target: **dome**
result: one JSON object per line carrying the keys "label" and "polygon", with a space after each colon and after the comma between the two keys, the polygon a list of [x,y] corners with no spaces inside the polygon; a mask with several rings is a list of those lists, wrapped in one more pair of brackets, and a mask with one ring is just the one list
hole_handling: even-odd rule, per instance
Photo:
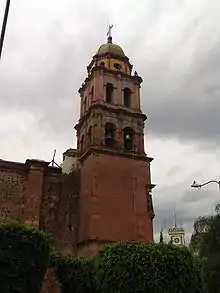
{"label": "dome", "polygon": [[98,55],[101,55],[106,53],[110,53],[123,57],[125,57],[125,55],[121,47],[117,45],[112,43],[112,41],[111,37],[109,38],[108,39],[108,43],[106,44],[101,45],[97,52]]}

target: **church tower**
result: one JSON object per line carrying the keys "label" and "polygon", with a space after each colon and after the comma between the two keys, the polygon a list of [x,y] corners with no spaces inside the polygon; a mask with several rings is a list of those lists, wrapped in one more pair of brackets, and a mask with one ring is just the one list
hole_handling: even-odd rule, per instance
{"label": "church tower", "polygon": [[181,246],[185,245],[185,230],[181,227],[176,227],[175,225],[175,227],[168,229],[168,234],[170,238],[170,243],[174,244],[175,245],[183,245]]}
{"label": "church tower", "polygon": [[80,118],[75,128],[77,132],[77,146],[79,157],[81,178],[79,203],[78,254],[85,256],[91,255],[96,252],[100,245],[120,241],[130,242],[135,241],[153,241],[153,232],[152,223],[154,216],[151,191],[155,185],[151,185],[150,172],[150,163],[152,159],[145,154],[144,145],[144,122],[147,117],[141,112],[140,95],[140,90],[142,79],[135,71],[132,75],[132,65],[120,46],[113,43],[110,31],[107,42],[100,47],[87,68],[88,74],[79,91],[81,101],[80,105]]}

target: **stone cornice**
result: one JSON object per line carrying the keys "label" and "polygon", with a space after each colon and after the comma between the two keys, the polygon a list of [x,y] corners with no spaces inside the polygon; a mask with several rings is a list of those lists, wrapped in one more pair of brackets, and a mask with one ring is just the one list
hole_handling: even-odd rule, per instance
{"label": "stone cornice", "polygon": [[86,121],[93,111],[93,110],[98,109],[106,110],[110,112],[114,113],[118,115],[124,114],[125,115],[136,118],[140,118],[144,121],[143,122],[147,119],[147,116],[140,111],[138,111],[123,107],[124,106],[117,106],[101,103],[93,103],[95,104],[91,105],[86,114],[87,115],[85,115],[79,119],[78,123],[76,124],[74,128],[77,130],[84,122],[85,121]]}
{"label": "stone cornice", "polygon": [[8,161],[0,159],[0,169],[15,170],[15,171],[17,170],[24,171],[28,171],[29,168],[28,167],[26,164],[19,162]]}
{"label": "stone cornice", "polygon": [[78,91],[81,94],[84,90],[86,86],[87,82],[91,80],[93,76],[94,72],[98,71],[102,71],[101,70],[106,73],[109,73],[117,77],[118,76],[120,75],[121,76],[124,78],[131,80],[138,84],[140,87],[140,85],[143,81],[143,80],[140,76],[136,75],[130,75],[120,71],[111,70],[106,68],[107,67],[99,66],[95,66],[92,70],[90,74],[84,81],[82,85]]}
{"label": "stone cornice", "polygon": [[83,162],[89,155],[93,154],[95,155],[104,154],[112,156],[115,156],[127,158],[135,160],[146,161],[150,163],[153,159],[154,158],[148,157],[147,158],[146,154],[142,154],[134,153],[130,152],[130,153],[118,150],[113,150],[105,148],[105,147],[92,146],[89,148],[79,156],[80,163],[81,162]]}
{"label": "stone cornice", "polygon": [[31,159],[27,159],[25,163],[9,161],[4,160],[0,160],[0,169],[13,170],[16,172],[19,171],[27,172],[31,169],[43,169],[48,173],[54,173],[61,174],[61,168],[57,168],[55,167],[49,166],[50,162],[43,161],[41,160]]}

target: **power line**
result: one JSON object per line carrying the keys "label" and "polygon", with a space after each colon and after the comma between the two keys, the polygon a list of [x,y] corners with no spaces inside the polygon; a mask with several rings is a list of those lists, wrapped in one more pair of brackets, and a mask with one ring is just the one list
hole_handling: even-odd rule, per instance
{"label": "power line", "polygon": [[2,51],[4,40],[5,34],[7,23],[8,16],[10,4],[10,0],[7,0],[6,2],[5,13],[4,15],[2,27],[0,39],[0,60],[1,58]]}

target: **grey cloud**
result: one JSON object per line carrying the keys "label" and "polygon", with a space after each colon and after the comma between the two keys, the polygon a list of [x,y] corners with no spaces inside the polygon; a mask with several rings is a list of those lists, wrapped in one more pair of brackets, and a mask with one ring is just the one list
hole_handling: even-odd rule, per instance
{"label": "grey cloud", "polygon": [[177,173],[181,174],[182,166],[178,165],[175,165],[171,167],[167,173],[168,178],[169,177],[173,175],[176,175]]}
{"label": "grey cloud", "polygon": [[209,201],[209,202],[214,200],[215,198],[216,197],[214,192],[210,190],[201,189],[199,190],[191,190],[193,189],[186,191],[182,197],[181,200],[183,202],[190,203],[188,204],[193,203],[200,202],[206,200],[204,201]]}
{"label": "grey cloud", "polygon": [[[127,19],[126,28],[120,42],[132,59],[135,67],[144,79],[142,98],[144,111],[149,117],[147,128],[150,134],[167,138],[175,137],[181,140],[199,141],[204,140],[208,143],[219,141],[220,135],[218,130],[219,118],[218,110],[220,105],[218,84],[220,72],[220,45],[220,30],[214,29],[215,36],[207,38],[208,34],[213,32],[212,28],[220,23],[216,14],[212,15],[213,26],[209,24],[210,14],[195,13],[189,1],[185,1],[182,5],[169,1],[165,5],[163,1],[156,5],[154,1],[148,1],[146,5],[141,1],[142,9],[134,8],[129,1],[127,5],[127,11],[130,8],[138,10],[139,14],[132,13],[132,18]],[[0,100],[0,105],[9,108],[15,106],[25,108],[35,114],[38,123],[48,124],[52,132],[64,135],[65,129],[69,129],[66,133],[70,134],[70,128],[75,124],[78,115],[79,101],[77,90],[86,75],[86,67],[104,35],[103,30],[106,26],[109,13],[104,5],[99,6],[96,11],[96,18],[91,12],[93,7],[89,1],[81,1],[77,6],[69,3],[69,9],[64,20],[62,14],[48,24],[44,29],[45,33],[36,35],[28,34],[25,39],[18,37],[18,33],[22,35],[16,28],[16,21],[23,21],[15,17],[15,23],[11,20],[5,46],[3,67],[0,71],[0,90],[1,96],[8,97]],[[174,16],[180,14],[182,24],[173,28],[163,44],[160,40],[160,28],[169,24],[166,20],[166,15]],[[213,9],[212,4],[206,5],[201,1],[201,10]],[[31,51],[25,48],[25,42],[29,45],[33,44],[37,47]],[[29,17],[23,19],[24,23],[30,21]],[[19,57],[23,64],[18,63]],[[166,23],[160,23],[162,18]],[[158,47],[154,46],[158,43]]]}
{"label": "grey cloud", "polygon": [[[173,203],[169,202],[165,203],[163,203],[163,205],[158,204],[155,208],[156,215],[155,219],[154,228],[154,232],[157,233],[159,232],[161,228],[168,229],[173,227],[175,222],[174,215],[174,207]],[[180,208],[182,209],[176,208],[176,220],[177,226],[181,226],[186,227],[188,228],[186,232],[189,233],[192,231],[192,227],[193,223],[197,217],[190,212],[189,211],[186,205],[184,207]]]}
{"label": "grey cloud", "polygon": [[[151,73],[148,72],[145,79],[148,86],[144,86],[143,93],[145,99],[143,102],[144,109],[147,113],[149,118],[148,125],[149,132],[155,136],[176,138],[180,141],[202,142],[206,145],[218,147],[220,139],[219,125],[220,121],[219,114],[220,101],[219,97],[220,91],[219,85],[220,71],[220,30],[216,36],[216,40],[211,48],[204,49],[208,40],[205,38],[198,43],[196,50],[187,70],[181,76],[181,72],[172,72],[168,66],[166,71],[164,67],[160,68],[160,63],[154,68],[157,79],[150,78]],[[183,62],[187,62],[183,57]],[[166,84],[163,86],[164,80]]]}

